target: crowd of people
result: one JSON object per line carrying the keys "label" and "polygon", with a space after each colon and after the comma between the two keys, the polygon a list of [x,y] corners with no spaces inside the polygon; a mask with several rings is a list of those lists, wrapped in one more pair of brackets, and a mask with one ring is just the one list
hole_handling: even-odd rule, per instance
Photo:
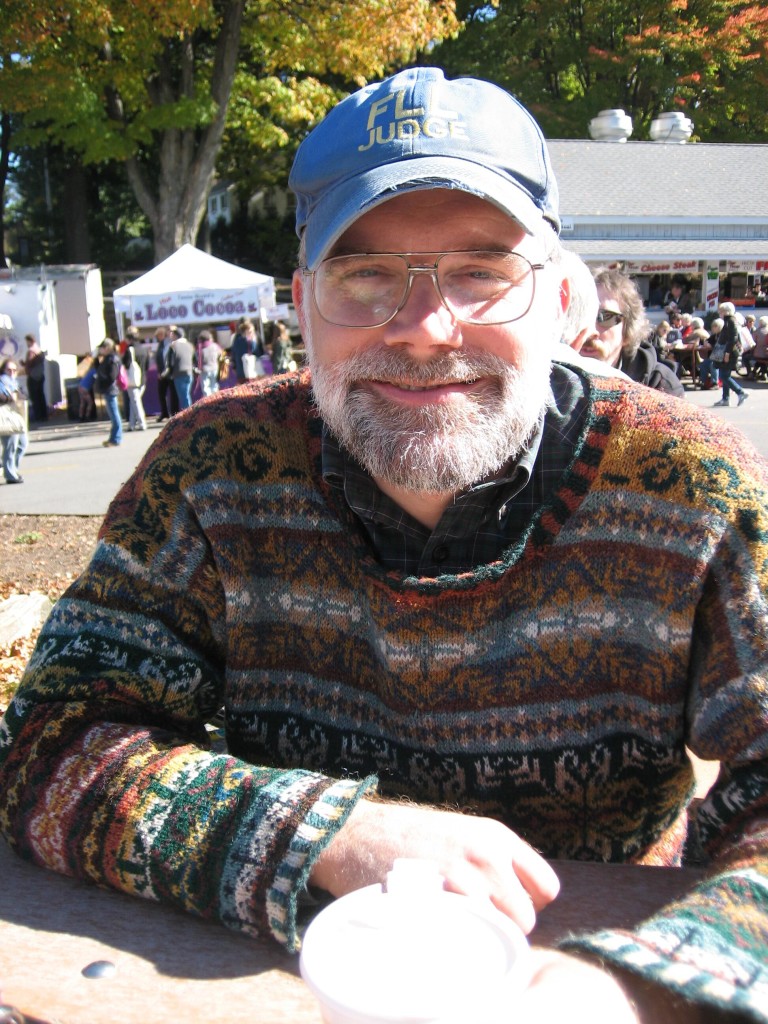
{"label": "crowd of people", "polygon": [[[250,318],[243,317],[234,328],[228,348],[222,347],[209,329],[200,329],[192,343],[181,326],[160,327],[146,337],[133,325],[129,326],[121,343],[105,337],[93,355],[83,359],[79,367],[76,416],[81,423],[97,418],[97,401],[102,401],[110,423],[109,437],[102,443],[106,447],[117,447],[122,443],[124,423],[129,431],[147,430],[147,415],[144,400],[151,364],[155,366],[159,407],[158,422],[162,422],[191,405],[194,399],[212,396],[233,374],[238,384],[259,376],[285,373],[297,366],[294,349],[288,326],[281,321],[267,322],[261,334]],[[41,424],[50,418],[46,394],[46,353],[33,335],[26,335],[26,355],[20,360],[6,359],[0,367],[0,404],[28,402],[24,407],[24,417]],[[24,482],[19,467],[27,446],[27,430],[3,434],[3,475],[7,483],[16,484]],[[17,378],[24,374],[25,387],[21,388]]]}
{"label": "crowd of people", "polygon": [[238,383],[263,375],[284,373],[296,366],[292,342],[287,325],[279,321],[265,324],[264,341],[250,318],[241,318],[232,334],[230,347],[224,348],[216,341],[212,331],[202,328],[191,342],[182,326],[159,327],[146,339],[133,324],[126,329],[124,342],[118,344],[106,337],[99,345],[94,357],[83,364],[78,390],[79,402],[78,416],[82,422],[95,417],[96,395],[102,397],[111,426],[109,437],[103,442],[105,447],[118,447],[122,441],[124,420],[129,431],[142,431],[147,429],[147,416],[143,401],[151,364],[155,367],[159,408],[157,421],[162,422],[190,406],[195,399],[208,397],[216,393],[233,371]]}
{"label": "crowd of people", "polygon": [[678,397],[684,397],[683,375],[687,372],[693,384],[705,390],[722,387],[722,396],[714,406],[729,407],[731,392],[735,393],[739,407],[750,395],[733,375],[741,368],[752,381],[768,377],[768,318],[741,314],[730,300],[719,304],[717,316],[708,318],[710,327],[705,327],[705,319],[687,311],[691,304],[680,282],[675,282],[665,297],[668,318],[653,326],[649,322],[639,290],[634,280],[619,269],[599,267],[588,276],[579,257],[572,253],[566,253],[572,290],[588,296],[587,306],[596,308],[595,319],[580,324],[580,330],[560,339],[585,358],[606,364],[637,382]]}

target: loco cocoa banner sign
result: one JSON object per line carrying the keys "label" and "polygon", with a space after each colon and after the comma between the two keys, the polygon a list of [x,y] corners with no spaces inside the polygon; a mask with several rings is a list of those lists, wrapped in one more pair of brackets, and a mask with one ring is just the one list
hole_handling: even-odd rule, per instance
{"label": "loco cocoa banner sign", "polygon": [[207,323],[223,323],[238,319],[243,316],[258,317],[261,305],[265,302],[272,303],[273,297],[272,288],[249,287],[241,289],[231,289],[226,292],[215,290],[208,293],[196,291],[171,293],[161,296],[156,295],[130,296],[130,321],[137,326],[156,326],[174,324]]}

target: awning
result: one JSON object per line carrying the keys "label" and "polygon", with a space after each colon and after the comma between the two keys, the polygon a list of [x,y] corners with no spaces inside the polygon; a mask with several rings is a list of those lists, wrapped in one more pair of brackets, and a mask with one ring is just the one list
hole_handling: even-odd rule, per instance
{"label": "awning", "polygon": [[587,239],[571,239],[564,235],[560,238],[566,248],[575,252],[589,263],[602,262],[611,263],[619,261],[645,262],[649,264],[682,262],[688,264],[693,260],[715,263],[722,261],[735,261],[761,263],[768,272],[768,240],[685,240]]}

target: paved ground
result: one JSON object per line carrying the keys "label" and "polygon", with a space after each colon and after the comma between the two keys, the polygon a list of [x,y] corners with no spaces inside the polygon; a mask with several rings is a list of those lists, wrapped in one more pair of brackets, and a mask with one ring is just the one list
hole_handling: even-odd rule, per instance
{"label": "paved ground", "polygon": [[713,408],[715,402],[719,400],[722,394],[720,390],[703,391],[690,389],[687,384],[687,400],[710,412],[713,417],[725,420],[741,429],[764,458],[768,459],[768,382],[753,382],[738,376],[738,381],[750,396],[741,407],[737,407],[735,395],[731,394],[731,405],[726,408]]}
{"label": "paved ground", "polygon": [[29,436],[29,445],[21,466],[24,484],[11,487],[0,482],[0,513],[39,515],[49,514],[68,515],[103,515],[120,486],[127,480],[151,443],[158,435],[162,426],[151,420],[145,432],[128,432],[124,427],[123,442],[118,448],[104,448],[102,443],[109,435],[109,422],[80,423],[63,420],[36,427],[33,423]]}
{"label": "paved ground", "polygon": [[[20,486],[6,486],[0,480],[0,513],[79,515],[103,515],[119,487],[129,476],[161,429],[161,425],[151,419],[146,432],[125,432],[120,448],[103,448],[102,443],[108,436],[109,422],[83,424],[62,420],[40,428],[31,427],[29,447],[22,466],[25,483]],[[718,420],[726,420],[742,429],[764,457],[768,458],[768,383],[747,382],[739,378],[751,396],[741,407],[737,407],[733,398],[729,408],[712,408],[721,392],[688,390],[686,400],[709,411],[715,426]]]}

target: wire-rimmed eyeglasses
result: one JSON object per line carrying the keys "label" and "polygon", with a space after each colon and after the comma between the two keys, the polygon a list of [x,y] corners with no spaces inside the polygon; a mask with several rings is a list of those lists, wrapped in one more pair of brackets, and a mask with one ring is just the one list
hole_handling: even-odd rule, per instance
{"label": "wire-rimmed eyeglasses", "polygon": [[442,303],[456,320],[467,324],[494,325],[512,322],[525,316],[531,307],[535,292],[535,272],[544,268],[545,263],[532,263],[519,253],[477,250],[434,253],[367,253],[332,257],[323,261],[315,272],[303,267],[304,273],[312,277],[312,293],[315,306],[323,319],[337,326],[361,328],[380,327],[392,320],[406,303],[415,274],[427,274],[431,277]]}

